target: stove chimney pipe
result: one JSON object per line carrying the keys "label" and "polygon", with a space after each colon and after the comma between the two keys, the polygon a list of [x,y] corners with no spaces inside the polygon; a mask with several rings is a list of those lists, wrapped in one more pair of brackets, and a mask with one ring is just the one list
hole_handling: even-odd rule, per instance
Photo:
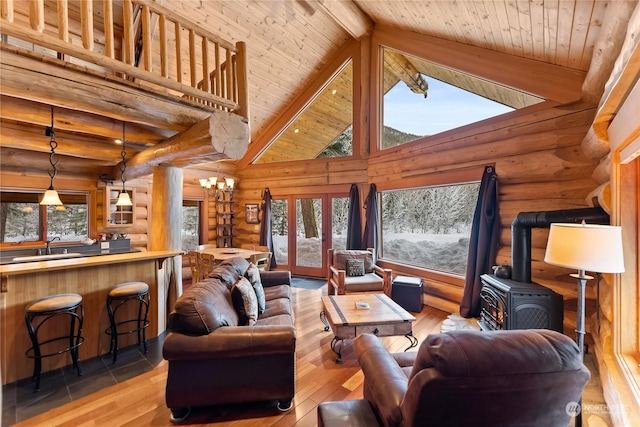
{"label": "stove chimney pipe", "polygon": [[544,228],[549,227],[551,223],[579,223],[583,221],[592,224],[609,224],[610,220],[609,215],[600,207],[588,208],[565,210],[533,212],[522,212],[518,214],[511,224],[512,239],[511,243],[512,265],[512,280],[520,282],[531,283],[531,228],[535,227],[540,228]]}

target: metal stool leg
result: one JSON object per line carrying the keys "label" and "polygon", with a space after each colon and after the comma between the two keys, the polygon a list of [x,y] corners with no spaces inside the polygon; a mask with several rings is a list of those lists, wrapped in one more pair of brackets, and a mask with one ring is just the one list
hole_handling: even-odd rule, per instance
{"label": "metal stool leg", "polygon": [[[113,355],[113,363],[117,363],[118,340],[118,336],[131,333],[136,332],[137,340],[138,345],[143,344],[144,352],[148,352],[146,337],[146,329],[149,324],[148,319],[149,306],[150,300],[149,293],[147,292],[137,295],[131,295],[107,298],[107,308],[111,325],[105,332],[111,335],[111,340],[110,351]],[[138,310],[137,317],[133,319],[117,321],[117,313],[121,307],[125,305],[129,301],[134,301],[135,299],[138,303]],[[135,329],[123,331],[118,330],[118,326],[128,323],[135,323]],[[113,306],[115,303],[115,309]]]}
{"label": "metal stool leg", "polygon": [[[142,336],[142,341],[145,355],[148,352],[146,336],[146,329],[149,323],[148,318],[149,306],[150,298],[148,292],[140,297],[140,309],[138,317],[139,321],[139,333],[141,330]],[[143,318],[140,313],[144,304],[145,309]]]}
{"label": "metal stool leg", "polygon": [[25,318],[26,324],[32,344],[32,347],[34,355],[34,367],[32,379],[35,379],[36,383],[34,392],[39,391],[40,387],[41,361],[41,355],[40,348],[37,336],[37,330],[34,328],[33,323],[35,316],[26,315]]}
{"label": "metal stool leg", "polygon": [[[76,368],[78,376],[82,376],[82,372],[80,364],[79,353],[79,347],[82,341],[82,336],[84,313],[83,305],[81,303],[72,314],[72,322],[70,337],[70,344],[72,360],[75,368]],[[74,336],[75,323],[77,319],[78,324],[77,331]],[[77,314],[78,310],[80,310],[80,315]]]}

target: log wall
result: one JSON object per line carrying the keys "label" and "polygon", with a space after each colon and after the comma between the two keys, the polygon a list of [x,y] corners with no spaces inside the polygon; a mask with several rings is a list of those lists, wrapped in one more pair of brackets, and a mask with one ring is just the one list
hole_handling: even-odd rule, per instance
{"label": "log wall", "polygon": [[[586,196],[598,185],[591,176],[598,162],[583,155],[580,145],[595,115],[595,106],[584,104],[561,105],[545,103],[428,138],[410,143],[382,152],[376,152],[367,160],[324,159],[293,163],[273,163],[269,165],[250,165],[239,172],[241,185],[238,195],[238,222],[243,223],[243,203],[259,203],[262,189],[268,185],[272,195],[320,193],[340,191],[347,192],[351,183],[361,184],[361,189],[370,183],[376,183],[378,190],[426,185],[434,180],[434,176],[468,170],[480,171],[485,164],[494,164],[499,178],[499,193],[501,232],[500,247],[496,264],[511,264],[511,237],[510,224],[519,212],[582,208],[587,207]],[[532,234],[532,280],[549,287],[565,297],[565,326],[574,329],[576,288],[575,281],[568,276],[569,271],[546,264],[543,260],[549,230],[533,229]],[[457,311],[463,288],[463,280],[446,278],[403,266],[391,265],[395,274],[421,275],[425,278],[424,303],[452,312]],[[237,242],[241,243],[257,241],[257,232],[251,224],[238,226]],[[595,299],[593,287],[588,289],[588,299]],[[479,172],[475,179],[482,178]]]}

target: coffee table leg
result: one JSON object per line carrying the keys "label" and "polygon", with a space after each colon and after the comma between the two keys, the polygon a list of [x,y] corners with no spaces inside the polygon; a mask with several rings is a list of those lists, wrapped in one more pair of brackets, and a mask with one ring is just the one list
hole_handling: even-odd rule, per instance
{"label": "coffee table leg", "polygon": [[[334,337],[331,342],[331,348],[337,355],[336,363],[340,364],[341,362],[342,364],[341,351],[343,339],[339,337]],[[338,345],[339,343],[339,347],[338,349]]]}
{"label": "coffee table leg", "polygon": [[417,346],[418,343],[418,339],[412,335],[412,331],[408,332],[410,333],[405,334],[405,337],[410,340],[410,345],[404,350],[405,352],[410,349]]}
{"label": "coffee table leg", "polygon": [[326,318],[326,314],[324,310],[320,312],[320,318],[321,322],[325,325],[324,330],[325,331],[329,331],[330,329],[330,327],[328,322]]}

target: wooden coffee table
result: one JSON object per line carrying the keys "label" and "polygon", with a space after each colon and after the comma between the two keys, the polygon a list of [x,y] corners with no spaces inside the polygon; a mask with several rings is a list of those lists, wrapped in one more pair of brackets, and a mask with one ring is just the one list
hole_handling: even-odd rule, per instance
{"label": "wooden coffee table", "polygon": [[[405,351],[416,346],[418,341],[412,334],[412,323],[416,318],[384,294],[352,294],[350,295],[322,296],[323,310],[320,314],[320,319],[325,325],[325,331],[332,330],[334,335],[331,345],[332,350],[337,354],[337,363],[342,362],[341,355],[342,341],[346,339],[352,339],[367,332],[380,337],[388,336],[403,335],[409,339],[410,344]],[[357,308],[356,303],[363,303],[368,305],[368,309]]]}

